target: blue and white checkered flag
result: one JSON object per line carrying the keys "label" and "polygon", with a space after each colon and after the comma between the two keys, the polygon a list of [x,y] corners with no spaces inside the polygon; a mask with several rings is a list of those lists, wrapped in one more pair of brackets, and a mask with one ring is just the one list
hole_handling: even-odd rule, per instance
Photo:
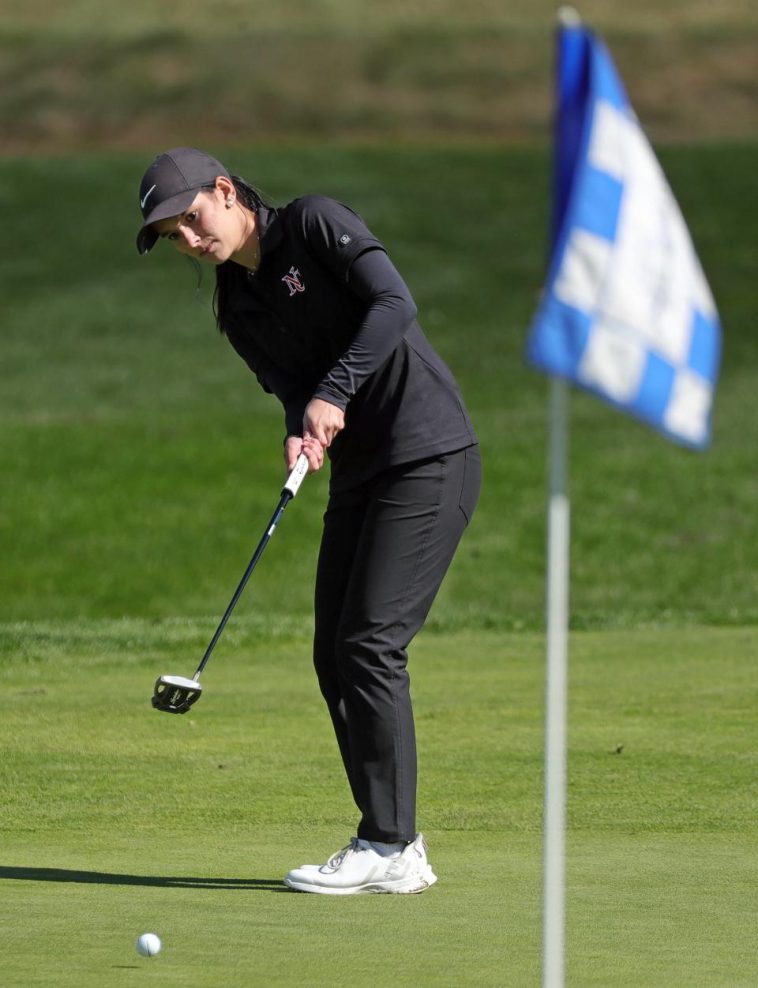
{"label": "blue and white checkered flag", "polygon": [[552,252],[546,287],[528,335],[527,358],[540,369],[573,381],[687,446],[702,448],[709,442],[711,411],[720,358],[720,325],[716,308],[685,223],[660,166],[638,122],[605,45],[578,21],[559,30]]}

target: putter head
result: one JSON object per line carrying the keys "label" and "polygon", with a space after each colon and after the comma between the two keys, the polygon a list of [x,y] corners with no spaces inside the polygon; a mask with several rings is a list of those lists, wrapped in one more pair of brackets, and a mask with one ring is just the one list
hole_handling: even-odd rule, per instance
{"label": "putter head", "polygon": [[156,680],[152,702],[152,706],[159,711],[181,714],[186,713],[199,697],[203,688],[197,680],[176,676],[161,676]]}

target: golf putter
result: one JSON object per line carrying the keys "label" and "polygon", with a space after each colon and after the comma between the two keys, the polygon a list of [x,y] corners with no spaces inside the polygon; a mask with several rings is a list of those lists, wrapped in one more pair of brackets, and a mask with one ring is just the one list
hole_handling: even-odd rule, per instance
{"label": "golf putter", "polygon": [[226,624],[279,521],[289,501],[295,497],[308,470],[308,461],[305,455],[301,454],[286,481],[276,508],[260,541],[192,679],[179,676],[163,675],[156,680],[151,706],[160,711],[178,714],[186,713],[201,695],[202,689],[199,679],[224,629]]}

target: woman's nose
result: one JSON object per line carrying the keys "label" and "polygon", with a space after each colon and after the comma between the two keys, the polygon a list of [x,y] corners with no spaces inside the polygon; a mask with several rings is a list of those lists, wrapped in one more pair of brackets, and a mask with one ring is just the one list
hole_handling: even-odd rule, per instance
{"label": "woman's nose", "polygon": [[179,232],[183,240],[184,244],[190,248],[194,248],[200,240],[199,236],[188,226],[180,225],[179,228]]}

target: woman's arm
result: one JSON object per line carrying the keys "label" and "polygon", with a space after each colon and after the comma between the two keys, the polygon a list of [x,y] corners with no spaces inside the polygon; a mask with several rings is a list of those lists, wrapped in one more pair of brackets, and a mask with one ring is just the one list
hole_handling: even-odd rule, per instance
{"label": "woman's arm", "polygon": [[408,288],[385,252],[380,249],[371,249],[360,255],[351,266],[348,278],[348,288],[367,304],[366,313],[350,345],[316,388],[313,397],[334,405],[343,410],[364,381],[383,364],[395,349],[416,317],[417,310]]}

